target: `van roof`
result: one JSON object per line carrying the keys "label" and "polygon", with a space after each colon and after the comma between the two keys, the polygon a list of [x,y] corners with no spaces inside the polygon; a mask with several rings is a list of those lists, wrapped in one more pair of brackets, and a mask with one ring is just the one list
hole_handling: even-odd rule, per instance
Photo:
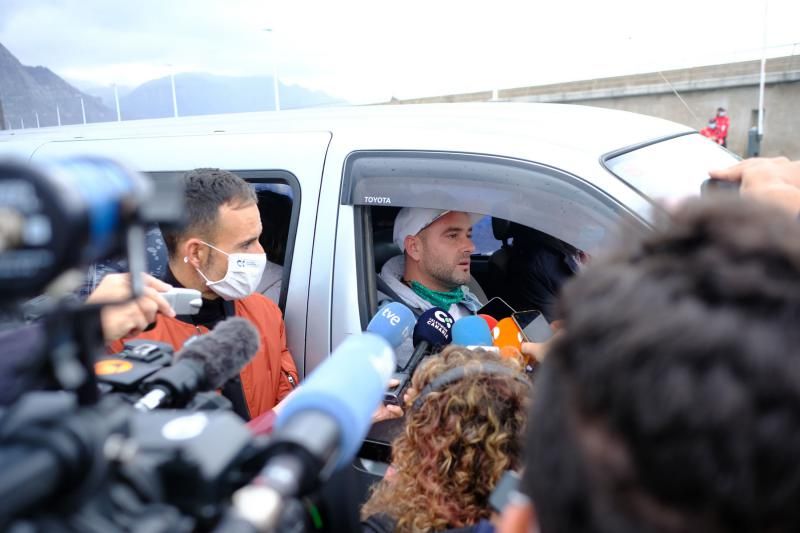
{"label": "van roof", "polygon": [[353,106],[280,111],[123,121],[31,129],[0,131],[0,142],[22,142],[27,145],[56,141],[190,135],[220,133],[328,131],[335,135],[342,133],[370,138],[377,130],[390,131],[396,136],[414,138],[420,131],[452,138],[474,134],[513,138],[533,145],[544,144],[567,150],[600,154],[648,141],[692,131],[689,127],[658,118],[623,111],[568,104],[512,103],[489,103]]}

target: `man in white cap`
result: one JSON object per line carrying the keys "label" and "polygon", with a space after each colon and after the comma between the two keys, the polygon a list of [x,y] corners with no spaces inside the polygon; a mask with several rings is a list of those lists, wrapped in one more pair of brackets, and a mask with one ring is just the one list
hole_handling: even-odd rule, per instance
{"label": "man in white cap", "polygon": [[393,240],[404,254],[391,258],[382,268],[380,276],[401,301],[413,310],[421,312],[435,306],[444,309],[456,319],[473,314],[483,305],[467,286],[470,280],[470,262],[475,246],[471,238],[472,226],[482,216],[459,211],[410,207],[404,207],[398,214],[394,223]]}

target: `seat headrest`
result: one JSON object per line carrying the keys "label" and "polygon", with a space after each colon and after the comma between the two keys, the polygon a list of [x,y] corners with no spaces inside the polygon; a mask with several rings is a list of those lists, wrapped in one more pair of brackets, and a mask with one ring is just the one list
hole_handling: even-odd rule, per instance
{"label": "seat headrest", "polygon": [[374,233],[373,246],[373,250],[376,272],[380,272],[384,264],[393,257],[398,255],[402,255],[403,251],[398,248],[392,240],[392,228],[378,230]]}
{"label": "seat headrest", "polygon": [[493,217],[491,218],[493,235],[495,239],[504,242],[511,237],[510,232],[511,223],[506,220]]}

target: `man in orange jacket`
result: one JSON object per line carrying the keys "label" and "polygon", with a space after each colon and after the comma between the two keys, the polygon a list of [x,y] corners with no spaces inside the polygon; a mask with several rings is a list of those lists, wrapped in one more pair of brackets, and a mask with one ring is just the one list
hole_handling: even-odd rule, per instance
{"label": "man in orange jacket", "polygon": [[[261,279],[266,262],[266,255],[258,240],[262,227],[254,191],[244,180],[232,173],[218,169],[195,169],[184,176],[186,188],[187,224],[182,230],[163,232],[169,255],[169,268],[164,281],[172,286],[196,289],[202,293],[203,306],[198,314],[172,317],[160,313],[154,328],[136,337],[167,342],[177,350],[192,336],[205,333],[226,317],[236,315],[248,319],[260,333],[260,348],[252,361],[242,369],[238,377],[224,385],[222,393],[232,401],[234,410],[246,420],[268,411],[287,396],[298,383],[299,377],[292,357],[287,347],[284,321],[277,305],[261,294],[254,293]],[[120,351],[126,338],[111,343],[110,347],[113,352]]]}

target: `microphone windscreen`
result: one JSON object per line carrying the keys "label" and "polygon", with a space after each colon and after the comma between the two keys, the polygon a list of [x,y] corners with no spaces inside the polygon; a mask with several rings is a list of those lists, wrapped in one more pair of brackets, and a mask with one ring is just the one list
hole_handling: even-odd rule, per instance
{"label": "microphone windscreen", "polygon": [[416,322],[416,318],[412,311],[402,303],[396,302],[390,302],[380,308],[374,317],[372,318],[367,327],[367,331],[378,335],[385,339],[393,348],[397,348],[410,336]]}
{"label": "microphone windscreen", "polygon": [[490,331],[494,329],[498,322],[495,318],[489,315],[485,314],[481,314],[477,315],[479,316],[485,320],[490,330]]}
{"label": "microphone windscreen", "polygon": [[260,346],[260,337],[254,326],[246,319],[239,317],[230,317],[218,323],[212,331],[204,335],[197,337],[175,354],[176,363],[182,360],[194,360],[202,365],[206,381],[205,389],[211,390],[219,388],[230,379],[236,376],[247,363],[254,357]]}
{"label": "microphone windscreen", "polygon": [[507,346],[520,350],[521,348],[522,336],[521,331],[513,319],[511,317],[500,320],[492,331],[494,345],[501,348]]}
{"label": "microphone windscreen", "polygon": [[491,346],[493,345],[491,332],[485,320],[478,315],[472,315],[460,319],[456,321],[452,329],[452,343],[463,346]]}
{"label": "microphone windscreen", "polygon": [[336,421],[341,439],[337,469],[350,464],[358,451],[372,423],[372,414],[381,402],[395,367],[395,355],[389,343],[379,335],[368,333],[349,336],[291,395],[279,412],[275,428],[277,432],[296,414],[311,411],[323,412]]}
{"label": "microphone windscreen", "polygon": [[435,348],[444,346],[452,342],[452,328],[455,321],[450,314],[438,307],[432,307],[421,314],[415,325],[413,333],[413,344],[416,348],[423,341],[427,342],[430,346]]}

